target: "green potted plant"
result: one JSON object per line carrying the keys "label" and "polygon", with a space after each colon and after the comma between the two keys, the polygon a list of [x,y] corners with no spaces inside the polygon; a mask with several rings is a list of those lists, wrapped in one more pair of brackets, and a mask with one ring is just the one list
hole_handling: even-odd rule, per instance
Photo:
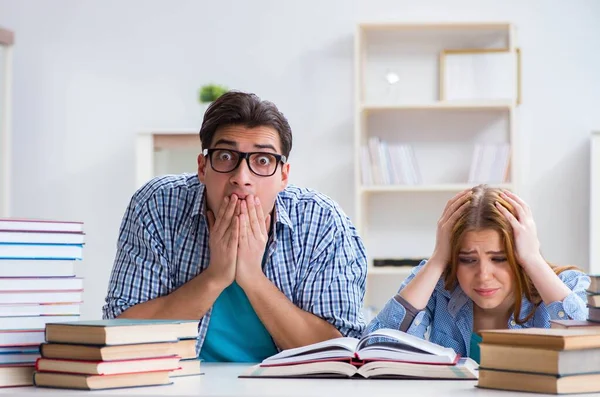
{"label": "green potted plant", "polygon": [[208,84],[203,86],[199,89],[198,96],[198,101],[206,108],[210,103],[214,101],[229,90],[226,86],[215,84]]}

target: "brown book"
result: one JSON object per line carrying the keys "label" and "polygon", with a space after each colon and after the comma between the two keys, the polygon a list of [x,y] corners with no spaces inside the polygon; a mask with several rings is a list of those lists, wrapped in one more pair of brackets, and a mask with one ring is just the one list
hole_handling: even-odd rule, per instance
{"label": "brown book", "polygon": [[597,308],[600,307],[600,294],[588,294],[587,296],[588,306]]}
{"label": "brown book", "polygon": [[132,373],[163,371],[171,371],[179,369],[179,362],[180,358],[175,355],[170,357],[161,357],[131,360],[109,361],[91,361],[69,360],[42,358],[38,359],[36,363],[36,371],[43,372],[55,372],[75,374],[104,375],[110,375]]}
{"label": "brown book", "polygon": [[485,369],[480,367],[479,372],[478,387],[484,388],[504,390],[533,392],[553,394],[590,393],[600,391],[600,374],[585,374],[559,377],[554,375],[528,373]]}
{"label": "brown book", "polygon": [[202,374],[201,369],[201,359],[188,359],[184,360],[179,360],[179,369],[171,372],[170,377],[180,377],[187,376],[198,375]]}
{"label": "brown book", "polygon": [[565,329],[527,328],[525,329],[509,329],[487,330],[481,331],[482,343],[487,344],[493,344],[542,348],[546,349],[561,350],[600,348],[600,329]]}
{"label": "brown book", "polygon": [[163,385],[167,385],[172,383],[169,377],[169,371],[163,371],[159,372],[152,372],[112,375],[85,375],[44,372],[35,372],[33,378],[34,385],[40,387],[75,389],[95,390],[147,386]]}
{"label": "brown book", "polygon": [[600,322],[600,308],[588,306],[588,321],[599,322]]}
{"label": "brown book", "polygon": [[480,364],[481,368],[513,371],[539,373],[564,376],[592,372],[600,372],[600,348],[594,349],[572,350],[553,350],[516,346],[484,344],[483,342],[480,346],[480,354],[481,360]]}
{"label": "brown book", "polygon": [[550,324],[551,328],[556,329],[583,329],[596,328],[600,327],[600,323],[583,320],[550,320]]}
{"label": "brown book", "polygon": [[78,344],[103,345],[117,345],[143,343],[168,342],[175,342],[179,339],[196,338],[198,334],[198,320],[152,320],[130,319],[112,319],[110,320],[82,321],[46,324],[45,337],[47,342]]}
{"label": "brown book", "polygon": [[590,275],[591,282],[589,287],[587,291],[592,294],[600,294],[600,275]]}
{"label": "brown book", "polygon": [[196,339],[187,339],[174,342],[122,345],[103,346],[87,345],[79,345],[52,343],[44,343],[40,347],[42,357],[47,358],[67,359],[93,361],[103,361],[128,360],[175,355],[185,359],[194,358],[197,356],[195,347]]}
{"label": "brown book", "polygon": [[31,364],[0,364],[0,387],[6,387],[29,386],[33,384],[32,380],[34,371],[34,366]]}

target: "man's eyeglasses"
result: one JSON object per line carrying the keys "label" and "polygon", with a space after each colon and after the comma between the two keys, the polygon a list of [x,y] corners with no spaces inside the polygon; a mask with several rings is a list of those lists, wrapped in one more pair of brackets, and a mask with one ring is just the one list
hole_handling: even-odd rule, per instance
{"label": "man's eyeglasses", "polygon": [[228,173],[237,169],[243,159],[246,159],[247,164],[251,172],[259,176],[266,177],[274,175],[280,162],[284,165],[287,160],[286,156],[267,152],[244,152],[228,149],[211,148],[213,149],[203,149],[203,155],[209,158],[212,169],[217,172],[222,173]]}

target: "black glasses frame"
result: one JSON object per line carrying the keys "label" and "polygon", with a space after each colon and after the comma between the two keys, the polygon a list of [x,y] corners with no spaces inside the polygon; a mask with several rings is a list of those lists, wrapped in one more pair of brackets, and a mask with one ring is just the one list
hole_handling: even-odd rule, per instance
{"label": "black glasses frame", "polygon": [[[241,163],[243,159],[246,159],[247,166],[252,173],[258,176],[263,177],[269,177],[275,174],[277,170],[279,163],[285,164],[287,160],[286,156],[270,152],[241,152],[236,150],[224,148],[211,148],[209,149],[204,149],[202,153],[204,157],[208,157],[212,168],[215,172],[222,173],[229,173],[234,171],[238,168]],[[218,150],[229,151],[238,155],[238,162],[231,170],[227,171],[220,171],[214,168],[212,161],[212,153]],[[275,157],[276,161],[276,165],[272,173],[268,175],[259,174],[255,172],[250,164],[250,156],[256,154],[269,155]]]}

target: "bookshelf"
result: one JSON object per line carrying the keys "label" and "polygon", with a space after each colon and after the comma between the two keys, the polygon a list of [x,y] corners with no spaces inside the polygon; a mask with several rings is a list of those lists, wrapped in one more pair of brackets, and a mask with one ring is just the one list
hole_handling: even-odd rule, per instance
{"label": "bookshelf", "polygon": [[600,130],[592,132],[591,136],[590,177],[590,252],[589,269],[588,273],[594,275],[600,274]]}
{"label": "bookshelf", "polygon": [[359,23],[355,35],[355,93],[354,140],[355,208],[353,221],[365,242],[369,262],[365,305],[376,313],[396,291],[403,279],[410,274],[410,268],[372,267],[373,258],[425,258],[430,255],[435,243],[435,226],[447,200],[456,193],[481,182],[517,191],[518,147],[515,128],[516,109],[521,102],[521,52],[515,43],[515,27],[509,23]]}
{"label": "bookshelf", "polygon": [[12,53],[14,42],[14,33],[8,30],[0,28],[0,217],[8,217],[10,214],[10,189],[11,185],[10,181],[11,169],[11,125],[12,103]]}

